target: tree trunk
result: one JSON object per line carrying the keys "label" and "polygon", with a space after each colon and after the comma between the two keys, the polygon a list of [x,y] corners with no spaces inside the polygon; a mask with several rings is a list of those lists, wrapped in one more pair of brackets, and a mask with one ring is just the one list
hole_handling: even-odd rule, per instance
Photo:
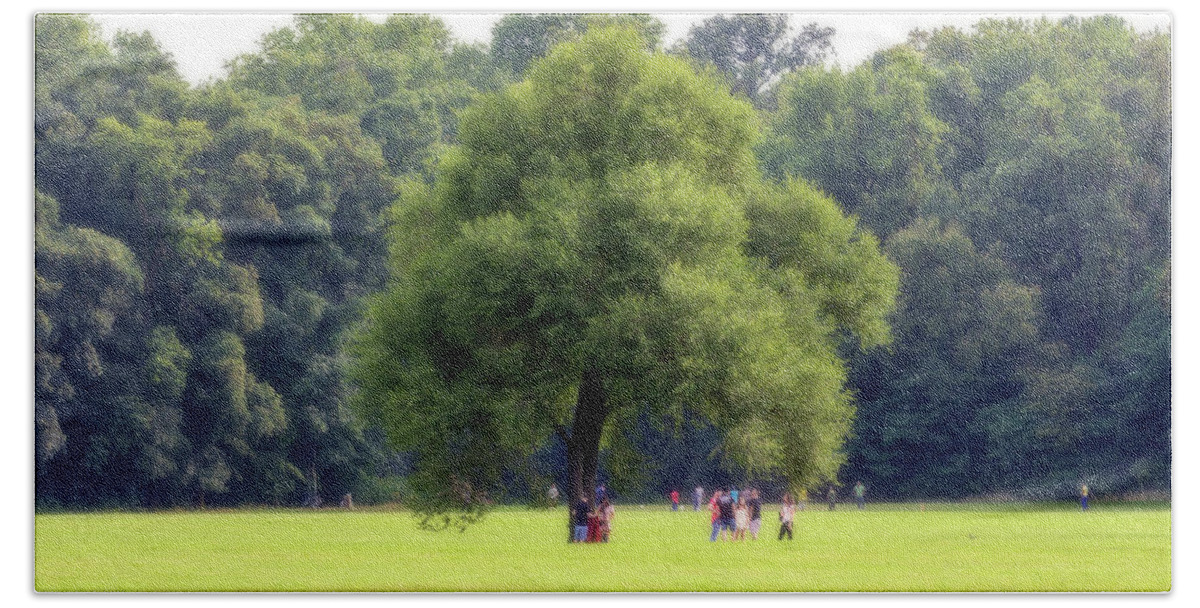
{"label": "tree trunk", "polygon": [[581,498],[588,499],[589,505],[594,497],[590,494],[596,483],[599,444],[604,424],[608,415],[608,405],[599,374],[591,369],[587,369],[582,375],[570,438],[566,441],[567,471],[567,480],[568,528],[573,532],[572,516],[574,508]]}

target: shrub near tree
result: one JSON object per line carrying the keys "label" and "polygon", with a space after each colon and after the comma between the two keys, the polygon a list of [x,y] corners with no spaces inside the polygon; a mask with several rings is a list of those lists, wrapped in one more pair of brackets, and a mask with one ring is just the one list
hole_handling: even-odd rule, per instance
{"label": "shrub near tree", "polygon": [[358,410],[371,422],[385,428],[394,447],[416,453],[412,492],[448,506],[483,491],[496,495],[549,441],[566,445],[569,499],[591,494],[601,445],[609,452],[615,487],[641,458],[635,447],[639,420],[648,417],[669,427],[696,415],[721,430],[720,452],[752,472],[779,475],[800,486],[836,476],[853,411],[837,346],[849,334],[864,348],[889,341],[885,315],[894,307],[897,269],[879,253],[876,239],[842,214],[833,201],[800,180],[779,185],[762,180],[751,150],[758,133],[755,112],[712,77],[697,75],[684,61],[649,51],[634,29],[595,28],[534,64],[524,82],[478,100],[460,118],[460,143],[440,157],[433,185],[411,181],[393,209],[391,286],[375,301],[355,347]]}

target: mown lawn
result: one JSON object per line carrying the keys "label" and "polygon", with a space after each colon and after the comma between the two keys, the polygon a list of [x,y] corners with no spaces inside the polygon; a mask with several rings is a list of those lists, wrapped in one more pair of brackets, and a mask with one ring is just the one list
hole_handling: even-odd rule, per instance
{"label": "mown lawn", "polygon": [[1085,514],[1065,505],[1011,506],[951,505],[871,505],[864,512],[844,504],[831,513],[818,504],[797,514],[795,541],[776,541],[778,526],[773,506],[764,509],[763,533],[758,541],[709,543],[709,514],[652,507],[618,507],[612,543],[571,545],[565,543],[565,511],[496,510],[464,533],[420,531],[411,513],[384,510],[336,511],[265,510],[141,513],[38,514],[35,519],[35,587],[41,591],[863,591],[1167,591],[1171,585],[1171,513],[1168,505],[1106,507],[1102,502]]}

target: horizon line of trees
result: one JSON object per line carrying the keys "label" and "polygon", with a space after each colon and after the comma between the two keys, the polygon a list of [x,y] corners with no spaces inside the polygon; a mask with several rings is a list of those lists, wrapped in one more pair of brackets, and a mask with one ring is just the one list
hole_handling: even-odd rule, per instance
{"label": "horizon line of trees", "polygon": [[[1137,33],[1118,17],[982,20],[969,32],[950,27],[913,35],[852,69],[824,64],[833,30],[812,24],[796,33],[780,15],[722,15],[699,24],[675,48],[662,49],[663,24],[646,15],[511,15],[497,22],[490,45],[455,44],[442,21],[427,15],[397,15],[379,23],[348,15],[305,15],[263,37],[259,50],[231,61],[226,77],[190,87],[150,35],[120,32],[108,44],[85,16],[39,15],[35,22],[35,474],[37,508],[270,504],[293,505],[352,492],[359,503],[404,496],[418,456],[389,446],[384,430],[352,408],[351,344],[374,296],[389,285],[389,237],[402,217],[392,204],[428,186],[460,137],[459,116],[480,98],[521,81],[555,45],[611,25],[635,30],[649,52],[679,56],[752,104],[760,132],[753,162],[776,184],[792,180],[829,197],[875,236],[901,275],[889,347],[860,353],[848,337],[837,353],[849,363],[845,385],[856,407],[837,481],[861,480],[880,498],[955,497],[1007,493],[1036,498],[1070,494],[1081,478],[1095,491],[1170,490],[1171,49],[1169,32]],[[700,418],[685,416],[671,425],[645,418],[623,421],[624,447],[600,449],[600,477],[622,496],[649,500],[672,488],[781,479],[756,475],[720,449],[722,435]],[[552,480],[564,484],[565,445],[554,440],[534,448],[521,466],[500,471],[510,500],[537,499]]]}

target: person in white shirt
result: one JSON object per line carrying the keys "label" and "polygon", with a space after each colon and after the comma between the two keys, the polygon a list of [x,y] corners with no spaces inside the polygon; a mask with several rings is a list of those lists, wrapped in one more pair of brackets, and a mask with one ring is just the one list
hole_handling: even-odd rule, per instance
{"label": "person in white shirt", "polygon": [[795,511],[790,495],[785,493],[783,499],[783,503],[779,514],[781,525],[778,537],[778,540],[782,540],[786,532],[789,541],[793,540],[793,522]]}

